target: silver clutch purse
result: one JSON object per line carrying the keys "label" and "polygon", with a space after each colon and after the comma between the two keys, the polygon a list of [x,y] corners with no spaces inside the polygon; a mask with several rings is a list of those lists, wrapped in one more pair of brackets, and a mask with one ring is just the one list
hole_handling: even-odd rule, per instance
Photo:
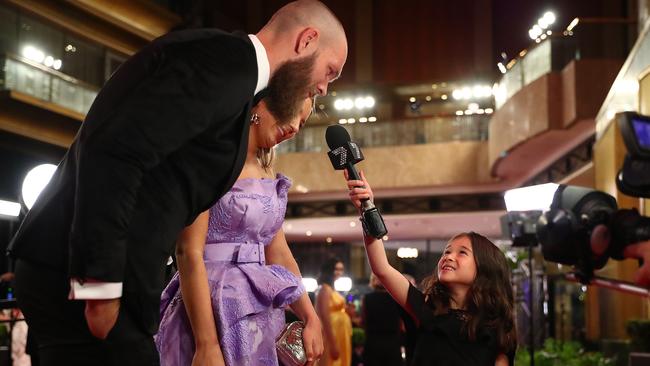
{"label": "silver clutch purse", "polygon": [[295,321],[286,325],[276,341],[276,349],[279,361],[285,366],[301,366],[305,365],[307,361],[303,343],[302,333],[304,328],[304,323],[301,321]]}

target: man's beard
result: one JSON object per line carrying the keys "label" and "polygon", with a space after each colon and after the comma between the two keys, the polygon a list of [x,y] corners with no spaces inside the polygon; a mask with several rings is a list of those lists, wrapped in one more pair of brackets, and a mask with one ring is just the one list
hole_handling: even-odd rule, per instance
{"label": "man's beard", "polygon": [[266,105],[269,111],[278,122],[280,124],[284,124],[289,123],[299,115],[305,99],[308,97],[312,87],[311,77],[317,55],[316,51],[313,55],[296,60],[288,61],[281,65],[270,79],[268,86],[268,94],[265,98]]}

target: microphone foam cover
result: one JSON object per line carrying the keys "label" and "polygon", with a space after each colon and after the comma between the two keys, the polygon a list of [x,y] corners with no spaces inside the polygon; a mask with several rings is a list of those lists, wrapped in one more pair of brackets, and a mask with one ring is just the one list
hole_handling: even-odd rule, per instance
{"label": "microphone foam cover", "polygon": [[350,136],[346,129],[339,125],[329,125],[326,130],[326,141],[330,149],[333,150],[337,148],[342,146],[351,140]]}

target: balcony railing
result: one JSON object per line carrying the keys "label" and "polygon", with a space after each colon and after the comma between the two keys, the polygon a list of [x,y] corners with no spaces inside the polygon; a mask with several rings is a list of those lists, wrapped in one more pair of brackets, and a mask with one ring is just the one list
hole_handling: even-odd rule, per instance
{"label": "balcony railing", "polygon": [[44,101],[52,103],[83,115],[87,113],[98,92],[97,88],[69,76],[25,59],[19,56],[5,55],[0,57],[0,90],[7,90],[19,92]]}
{"label": "balcony railing", "polygon": [[626,19],[577,18],[561,35],[550,35],[540,42],[521,52],[517,58],[510,61],[508,70],[498,83],[495,92],[495,105],[498,110],[514,94],[541,76],[552,71],[561,71],[570,61],[588,58],[612,58],[624,59],[630,47],[628,33],[632,23]]}
{"label": "balcony railing", "polygon": [[[489,115],[469,115],[467,116],[441,117],[374,122],[358,123],[345,125],[353,140],[361,147],[374,147],[433,143],[453,141],[482,141],[487,140]],[[327,126],[308,126],[297,135],[294,139],[283,142],[278,148],[278,153],[303,152],[320,152],[329,150],[325,140],[325,133]]]}

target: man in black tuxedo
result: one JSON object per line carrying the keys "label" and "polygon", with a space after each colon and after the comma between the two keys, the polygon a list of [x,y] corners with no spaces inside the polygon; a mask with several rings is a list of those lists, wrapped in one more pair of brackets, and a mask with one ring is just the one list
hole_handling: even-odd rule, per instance
{"label": "man in black tuxedo", "polygon": [[[306,96],[326,95],[328,84],[339,76],[347,56],[347,44],[342,26],[332,13],[319,1],[301,0],[284,6],[256,35],[232,34],[210,29],[173,32],[154,41],[123,64],[99,93],[75,140],[49,184],[26,217],[9,250],[16,261],[16,295],[25,316],[40,345],[41,365],[149,365],[159,363],[152,337],[159,323],[159,297],[164,286],[165,266],[179,232],[229,190],[241,171],[246,153],[250,118],[249,113],[255,94],[265,88],[268,108],[279,120],[287,120],[297,114]],[[305,337],[320,337],[320,324],[316,318],[307,328]]]}

